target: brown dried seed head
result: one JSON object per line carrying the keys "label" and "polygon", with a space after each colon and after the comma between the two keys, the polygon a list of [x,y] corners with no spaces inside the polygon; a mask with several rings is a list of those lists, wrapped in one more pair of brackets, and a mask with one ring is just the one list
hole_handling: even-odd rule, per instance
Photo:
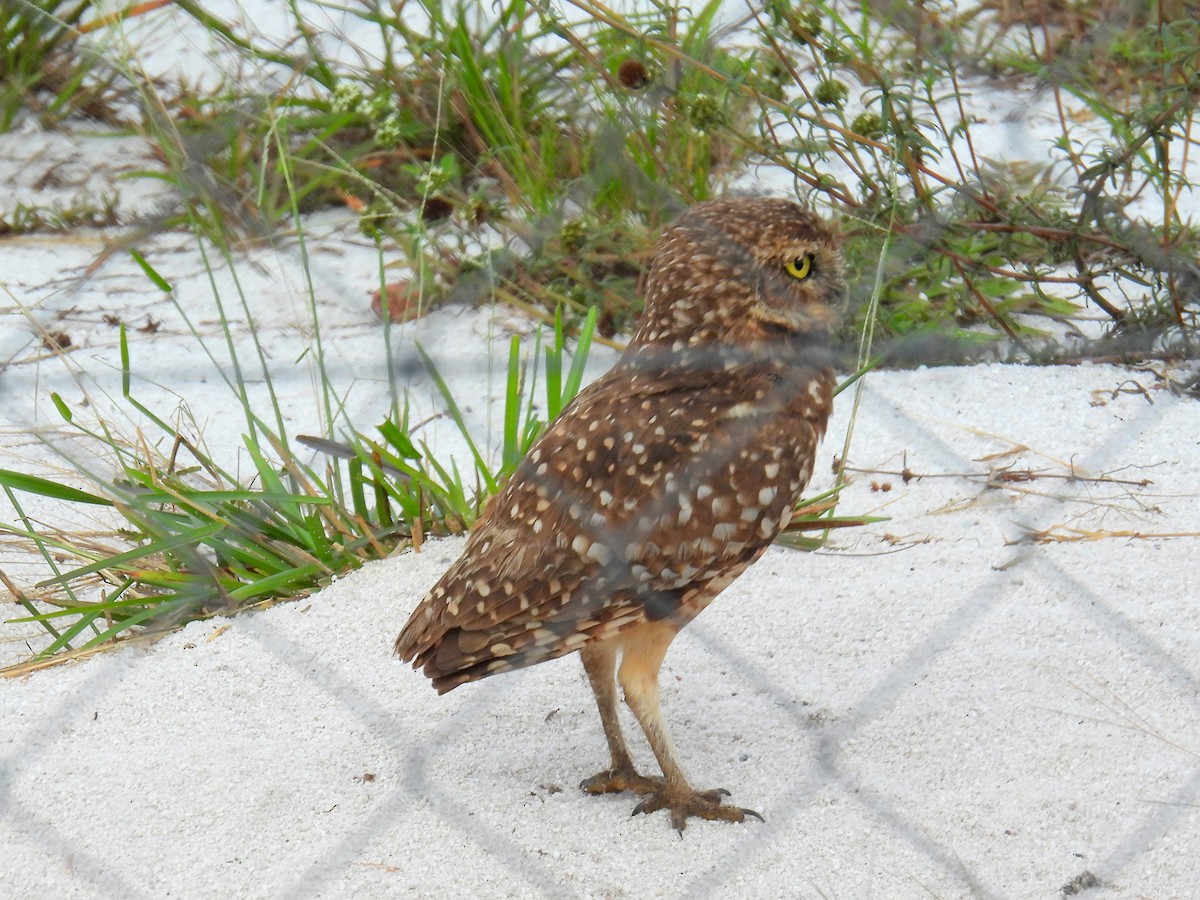
{"label": "brown dried seed head", "polygon": [[644,63],[636,59],[627,59],[618,66],[617,76],[620,83],[626,88],[632,90],[639,90],[645,87],[651,80],[650,75]]}

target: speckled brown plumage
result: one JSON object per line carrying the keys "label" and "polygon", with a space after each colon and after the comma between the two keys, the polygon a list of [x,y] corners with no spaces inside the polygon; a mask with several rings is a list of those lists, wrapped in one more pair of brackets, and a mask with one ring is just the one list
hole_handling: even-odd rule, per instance
{"label": "speckled brown plumage", "polygon": [[[672,637],[757,558],[784,527],[812,471],[815,451],[831,410],[833,375],[829,366],[828,333],[844,283],[837,237],[819,218],[788,201],[759,198],[716,200],[694,206],[667,228],[657,246],[646,284],[645,309],[639,328],[616,366],[582,392],[534,446],[504,489],[488,504],[459,559],[419,604],[395,643],[399,657],[424,670],[440,693],[472,680],[580,651],[599,705],[613,766],[582,784],[592,794],[631,789],[648,795],[635,812],[667,808],[680,831],[689,816],[740,821],[749,811],[721,804],[721,792],[691,790],[678,765],[658,705],[657,672]],[[664,771],[662,780],[635,772],[617,722],[614,674],[620,656],[619,682]]]}

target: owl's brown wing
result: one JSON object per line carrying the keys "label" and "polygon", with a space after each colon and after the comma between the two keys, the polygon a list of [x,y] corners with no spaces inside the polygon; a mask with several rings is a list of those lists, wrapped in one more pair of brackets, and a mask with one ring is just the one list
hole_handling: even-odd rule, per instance
{"label": "owl's brown wing", "polygon": [[[812,455],[827,413],[829,377],[818,392],[800,392],[765,370],[726,380],[710,371],[638,382],[616,369],[586,389],[539,440],[477,524],[463,554],[419,604],[395,643],[398,655],[424,670],[440,691],[493,674],[561,656],[641,622],[670,617],[701,591],[714,595],[763,551],[789,518],[792,505],[811,472]],[[825,405],[820,411],[812,401],[819,393]]]}

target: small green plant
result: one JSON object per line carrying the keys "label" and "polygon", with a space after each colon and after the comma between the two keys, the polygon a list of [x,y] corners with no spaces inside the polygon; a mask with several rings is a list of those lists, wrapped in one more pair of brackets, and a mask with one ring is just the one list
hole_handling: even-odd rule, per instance
{"label": "small green plant", "polygon": [[30,206],[19,202],[9,211],[0,213],[0,236],[45,231],[65,232],[78,227],[109,227],[118,224],[116,209],[118,197],[113,191],[94,199],[81,198],[70,204],[55,203],[48,206]]}
{"label": "small green plant", "polygon": [[[356,432],[350,445],[337,445],[321,439],[304,438],[311,447],[336,451],[351,459],[349,478],[354,510],[364,519],[386,523],[407,522],[405,537],[412,537],[414,527],[421,534],[459,534],[471,527],[486,500],[500,488],[547,426],[578,393],[596,328],[597,310],[591,310],[579,330],[570,368],[563,372],[567,335],[561,310],[556,316],[548,341],[538,329],[531,364],[525,362],[518,335],[510,339],[503,403],[503,425],[499,465],[492,465],[469,430],[457,402],[433,360],[421,348],[417,348],[445,404],[447,413],[472,454],[472,485],[453,462],[440,462],[424,443],[409,434],[406,412],[399,422],[388,421],[378,426],[378,440]],[[537,413],[534,387],[540,379],[544,384],[544,414]]]}
{"label": "small green plant", "polygon": [[96,63],[96,56],[79,51],[77,26],[94,5],[90,0],[68,0],[64,2],[21,0],[10,0],[0,10],[0,132],[10,130],[18,113],[27,110],[40,108],[44,121],[53,122],[97,100],[108,88],[113,78],[101,79],[96,83],[87,83]]}

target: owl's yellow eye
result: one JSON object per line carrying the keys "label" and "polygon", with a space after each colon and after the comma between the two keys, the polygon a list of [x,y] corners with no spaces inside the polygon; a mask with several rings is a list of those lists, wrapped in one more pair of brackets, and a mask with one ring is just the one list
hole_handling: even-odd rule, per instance
{"label": "owl's yellow eye", "polygon": [[786,263],[785,270],[788,274],[798,279],[806,279],[811,273],[813,261],[813,254],[806,254]]}

